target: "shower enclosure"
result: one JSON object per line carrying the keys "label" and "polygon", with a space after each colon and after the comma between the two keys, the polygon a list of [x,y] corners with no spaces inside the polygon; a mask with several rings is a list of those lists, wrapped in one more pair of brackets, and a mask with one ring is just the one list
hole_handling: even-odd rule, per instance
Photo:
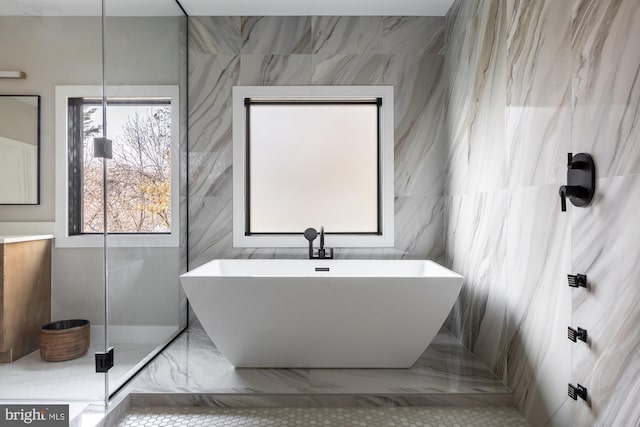
{"label": "shower enclosure", "polygon": [[[37,206],[3,208],[0,225],[11,223],[33,228],[12,234],[55,234],[52,254],[51,293],[51,320],[86,319],[91,323],[89,352],[76,359],[59,362],[45,362],[36,351],[11,363],[0,364],[0,403],[69,403],[71,419],[91,403],[105,404],[136,373],[187,326],[187,303],[177,277],[186,270],[186,252],[187,54],[187,16],[175,0],[154,0],[152,9],[148,3],[107,0],[87,0],[73,10],[18,0],[0,9],[0,43],[5,61],[22,65],[27,77],[19,82],[0,81],[0,92],[40,95],[41,99],[41,203]],[[112,368],[97,373],[96,365],[110,366],[108,354],[114,355]],[[49,222],[29,222],[50,215]]]}

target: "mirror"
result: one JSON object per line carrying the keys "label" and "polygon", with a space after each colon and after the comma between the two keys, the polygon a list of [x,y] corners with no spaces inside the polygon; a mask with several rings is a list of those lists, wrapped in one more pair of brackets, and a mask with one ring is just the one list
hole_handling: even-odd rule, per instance
{"label": "mirror", "polygon": [[40,96],[0,95],[0,204],[9,205],[20,205],[39,204],[39,156],[40,134]]}

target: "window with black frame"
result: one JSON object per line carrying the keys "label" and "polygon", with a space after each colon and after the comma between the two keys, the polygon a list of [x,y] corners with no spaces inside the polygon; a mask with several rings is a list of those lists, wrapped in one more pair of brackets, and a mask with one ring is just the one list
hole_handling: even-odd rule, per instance
{"label": "window with black frame", "polygon": [[305,247],[307,242],[302,233],[308,228],[324,229],[328,244],[334,247],[394,247],[394,87],[389,85],[377,86],[234,86],[232,91],[233,107],[233,247]]}
{"label": "window with black frame", "polygon": [[[172,141],[172,101],[170,97],[123,97],[107,99],[107,137],[113,141],[113,157],[107,161],[107,196],[108,228],[110,233],[134,234],[166,234],[171,232],[172,216],[172,186],[171,173]],[[68,231],[69,235],[103,233],[103,160],[93,156],[93,138],[102,136],[102,98],[78,97],[68,97],[67,103],[68,145]]]}
{"label": "window with black frame", "polygon": [[381,234],[380,185],[380,114],[381,98],[368,98],[343,99],[283,99],[245,98],[246,142],[245,195],[245,235],[298,233],[311,225],[325,227],[330,234]]}

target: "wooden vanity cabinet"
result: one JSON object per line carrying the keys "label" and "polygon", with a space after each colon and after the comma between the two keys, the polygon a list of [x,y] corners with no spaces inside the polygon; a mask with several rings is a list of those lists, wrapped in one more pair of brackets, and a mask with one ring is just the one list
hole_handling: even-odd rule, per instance
{"label": "wooden vanity cabinet", "polygon": [[0,363],[12,362],[29,353],[39,348],[39,331],[41,326],[51,321],[51,239],[27,240],[0,238],[0,287]]}

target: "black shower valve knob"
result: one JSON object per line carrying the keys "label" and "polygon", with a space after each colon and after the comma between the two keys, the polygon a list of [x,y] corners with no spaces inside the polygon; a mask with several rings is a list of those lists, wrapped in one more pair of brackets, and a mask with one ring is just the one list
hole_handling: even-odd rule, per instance
{"label": "black shower valve knob", "polygon": [[581,207],[587,206],[592,200],[595,190],[595,165],[592,157],[586,153],[579,153],[574,156],[571,152],[567,154],[567,185],[560,186],[559,193],[561,201],[561,210],[566,212],[566,199],[569,199],[574,206]]}

